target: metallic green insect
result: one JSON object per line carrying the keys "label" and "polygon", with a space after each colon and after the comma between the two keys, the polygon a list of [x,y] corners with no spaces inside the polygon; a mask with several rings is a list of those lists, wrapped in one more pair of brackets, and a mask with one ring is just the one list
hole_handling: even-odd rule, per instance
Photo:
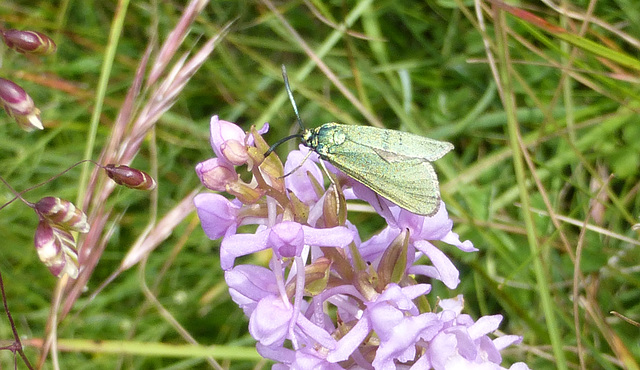
{"label": "metallic green insect", "polygon": [[416,214],[431,216],[438,211],[440,204],[439,182],[431,162],[440,158],[453,149],[453,145],[447,142],[438,141],[404,132],[365,126],[355,126],[332,123],[327,123],[317,128],[303,131],[302,143],[319,154],[320,158],[325,159],[347,175],[362,183],[383,197]]}
{"label": "metallic green insect", "polygon": [[[439,141],[400,131],[364,126],[345,125],[336,123],[327,123],[315,129],[304,129],[289,84],[285,69],[283,65],[283,74],[285,85],[303,133],[290,136],[279,141],[272,148],[293,137],[301,137],[303,144],[318,154],[320,158],[329,162],[344,173],[365,185],[378,194],[412,213],[428,216],[432,216],[438,211],[440,204],[439,183],[432,162],[442,157],[455,147],[451,143]],[[267,154],[274,150],[270,149]]]}

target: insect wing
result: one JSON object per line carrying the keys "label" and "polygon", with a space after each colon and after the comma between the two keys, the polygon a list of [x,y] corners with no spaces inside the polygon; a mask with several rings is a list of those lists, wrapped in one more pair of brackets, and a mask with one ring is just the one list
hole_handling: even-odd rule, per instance
{"label": "insect wing", "polygon": [[332,148],[332,153],[326,156],[329,162],[346,174],[362,183],[380,195],[398,205],[414,213],[428,216],[432,216],[437,212],[440,205],[440,197],[437,176],[430,161],[419,158],[404,157],[392,152],[393,160],[388,160],[380,155],[380,151],[369,146],[365,146],[347,138],[343,143]]}
{"label": "insect wing", "polygon": [[455,147],[450,143],[436,140],[405,132],[366,126],[362,126],[346,125],[334,123],[329,123],[324,125],[332,127],[343,132],[347,139],[358,145],[366,146],[381,153],[387,161],[404,161],[410,158],[417,158],[432,162],[442,157]]}

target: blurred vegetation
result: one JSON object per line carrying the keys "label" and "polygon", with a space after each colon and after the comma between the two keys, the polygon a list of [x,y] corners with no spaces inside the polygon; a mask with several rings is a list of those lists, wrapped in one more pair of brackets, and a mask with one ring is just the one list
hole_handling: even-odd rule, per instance
{"label": "blurred vegetation", "polygon": [[[471,1],[307,1],[276,2],[280,14],[335,77],[322,70],[265,2],[212,1],[200,12],[183,44],[170,56],[174,63],[184,52],[194,52],[232,20],[232,26],[148,136],[132,164],[146,171],[157,165],[157,219],[161,218],[200,185],[193,166],[213,155],[207,136],[211,115],[249,127],[270,122],[270,142],[297,130],[280,73],[280,64],[286,64],[303,121],[312,127],[331,121],[353,124],[378,124],[452,142],[457,149],[437,162],[443,196],[461,239],[470,239],[480,251],[469,255],[443,246],[461,270],[461,284],[455,293],[436,283],[430,300],[464,294],[467,313],[473,316],[503,314],[502,332],[524,336],[523,343],[504,352],[504,366],[523,360],[536,369],[571,368],[636,368],[640,353],[639,328],[611,314],[611,310],[640,321],[640,250],[637,230],[640,145],[638,70],[640,27],[637,3],[627,0],[591,2],[575,1],[554,9],[551,2],[520,2],[517,9],[499,3],[483,2],[481,22]],[[127,269],[89,303],[88,297],[113,272],[152,219],[154,197],[128,189],[116,189],[107,202],[115,209],[106,229],[112,234],[83,295],[57,328],[60,367],[78,369],[113,368],[205,368],[205,353],[231,369],[270,367],[256,354],[243,313],[229,298],[217,257],[218,242],[207,240],[192,212],[147,259],[144,268]],[[45,130],[26,134],[5,114],[0,112],[0,174],[18,191],[42,182],[84,158],[94,113],[98,122],[91,158],[96,160],[105,146],[148,44],[153,46],[151,67],[160,47],[179,20],[185,2],[96,2],[2,1],[0,11],[3,28],[33,29],[50,35],[59,46],[56,55],[31,59],[3,48],[1,75],[22,85],[41,110]],[[37,219],[26,205],[15,202],[0,212],[0,266],[8,303],[32,365],[37,363],[58,280],[39,261],[32,244]],[[26,195],[31,202],[50,195],[76,201],[83,174],[79,167]],[[365,212],[349,215],[371,235],[382,226],[379,217]],[[170,314],[202,347],[189,344],[168,318]],[[0,337],[7,346],[13,338],[8,322],[1,321]],[[98,105],[99,80],[107,76],[104,105]],[[1,367],[13,367],[13,353],[1,351]],[[116,48],[112,66],[101,72],[109,48]],[[1,204],[14,197],[4,186],[0,192]],[[156,304],[143,294],[143,282],[152,289]],[[125,12],[122,27],[113,24],[117,12]],[[337,87],[340,83],[353,95],[360,107]]]}

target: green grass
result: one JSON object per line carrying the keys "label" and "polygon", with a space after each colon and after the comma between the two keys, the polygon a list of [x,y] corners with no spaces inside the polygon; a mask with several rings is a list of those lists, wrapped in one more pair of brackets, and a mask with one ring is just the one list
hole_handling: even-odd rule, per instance
{"label": "green grass", "polygon": [[[444,199],[461,239],[470,239],[480,251],[466,256],[446,247],[462,272],[460,286],[454,293],[437,284],[429,298],[464,294],[467,313],[474,316],[504,314],[501,332],[525,336],[523,343],[504,352],[504,366],[523,360],[532,368],[637,369],[640,356],[639,328],[611,314],[611,310],[640,321],[640,247],[634,226],[639,211],[640,93],[638,86],[640,22],[635,1],[598,1],[587,25],[570,15],[587,13],[587,2],[572,2],[572,13],[561,14],[539,2],[520,3],[525,14],[505,6],[487,5],[480,23],[471,2],[404,2],[388,0],[351,2],[311,2],[327,23],[323,23],[304,2],[279,2],[279,12],[311,50],[310,54],[263,2],[212,2],[197,16],[186,39],[170,57],[173,64],[185,52],[195,53],[229,21],[236,21],[142,143],[132,165],[154,174],[160,186],[157,195],[116,188],[104,202],[89,201],[90,206],[113,210],[100,235],[111,233],[82,294],[57,329],[59,368],[206,368],[205,356],[212,356],[224,367],[238,369],[271,366],[256,354],[244,315],[228,297],[218,259],[218,242],[207,240],[194,213],[189,214],[143,262],[123,272],[90,303],[87,298],[115,270],[148,225],[158,221],[200,185],[193,166],[213,155],[208,140],[208,121],[213,114],[246,127],[271,123],[267,138],[271,143],[297,129],[280,74],[280,64],[286,64],[303,121],[314,127],[326,122],[381,125],[452,142],[457,149],[436,163]],[[154,45],[147,73],[156,62],[157,53],[181,15],[183,2],[133,2],[125,9],[113,2],[3,1],[0,10],[5,28],[34,29],[54,37],[59,49],[54,56],[30,58],[2,49],[2,77],[14,80],[30,94],[42,112],[45,131],[25,133],[5,114],[0,112],[0,175],[19,191],[45,180],[88,156],[97,161],[112,139],[114,126],[147,45]],[[58,282],[39,261],[32,244],[37,218],[25,204],[15,203],[0,211],[0,267],[10,309],[32,365],[37,364]],[[93,166],[79,167],[26,195],[31,202],[52,194],[78,203],[87,190],[105,185],[89,181]],[[381,225],[376,215],[356,214],[351,218],[372,226],[364,232],[374,233]],[[0,320],[0,337],[7,346],[13,338],[7,319]],[[135,117],[147,103],[153,86],[134,100]],[[190,344],[169,318],[170,314],[199,344]],[[1,351],[1,367],[12,367],[13,353]],[[8,201],[13,195],[3,186],[0,203]],[[99,248],[98,238],[82,248]],[[635,44],[613,29],[636,38]],[[49,354],[45,368],[54,368]],[[319,69],[311,55],[323,61]],[[113,19],[120,12],[121,26]]]}

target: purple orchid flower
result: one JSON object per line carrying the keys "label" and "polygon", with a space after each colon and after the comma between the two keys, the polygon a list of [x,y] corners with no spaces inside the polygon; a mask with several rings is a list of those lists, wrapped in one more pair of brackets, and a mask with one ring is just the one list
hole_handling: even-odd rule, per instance
{"label": "purple orchid flower", "polygon": [[[298,368],[336,369],[345,368],[380,369],[439,369],[462,368],[502,369],[500,350],[521,340],[520,336],[507,336],[491,339],[488,335],[497,329],[502,317],[498,315],[482,317],[475,321],[464,313],[462,297],[439,300],[437,313],[416,304],[423,296],[429,298],[430,285],[416,283],[412,276],[420,275],[439,280],[453,290],[460,282],[460,273],[440,245],[449,245],[464,252],[473,252],[477,250],[470,241],[461,241],[443,203],[436,214],[430,217],[417,215],[402,209],[326,163],[325,167],[332,173],[332,183],[325,186],[317,154],[302,146],[289,154],[284,166],[273,153],[264,158],[269,146],[261,137],[269,127],[244,133],[238,126],[214,116],[211,121],[211,144],[216,157],[200,163],[195,169],[203,184],[211,190],[229,192],[235,200],[211,193],[199,194],[194,201],[204,231],[211,240],[221,238],[220,261],[231,296],[249,318],[249,331],[257,342],[256,347],[261,355],[277,362],[273,369]],[[388,225],[368,240],[360,241],[357,226],[346,220],[345,199],[358,199],[369,203]],[[271,251],[270,266],[236,265],[236,259],[265,250]],[[248,184],[241,181],[236,166],[246,165],[253,178]],[[236,233],[240,225],[258,225],[253,232]],[[529,369],[524,363],[517,363],[510,368],[516,370]]]}

